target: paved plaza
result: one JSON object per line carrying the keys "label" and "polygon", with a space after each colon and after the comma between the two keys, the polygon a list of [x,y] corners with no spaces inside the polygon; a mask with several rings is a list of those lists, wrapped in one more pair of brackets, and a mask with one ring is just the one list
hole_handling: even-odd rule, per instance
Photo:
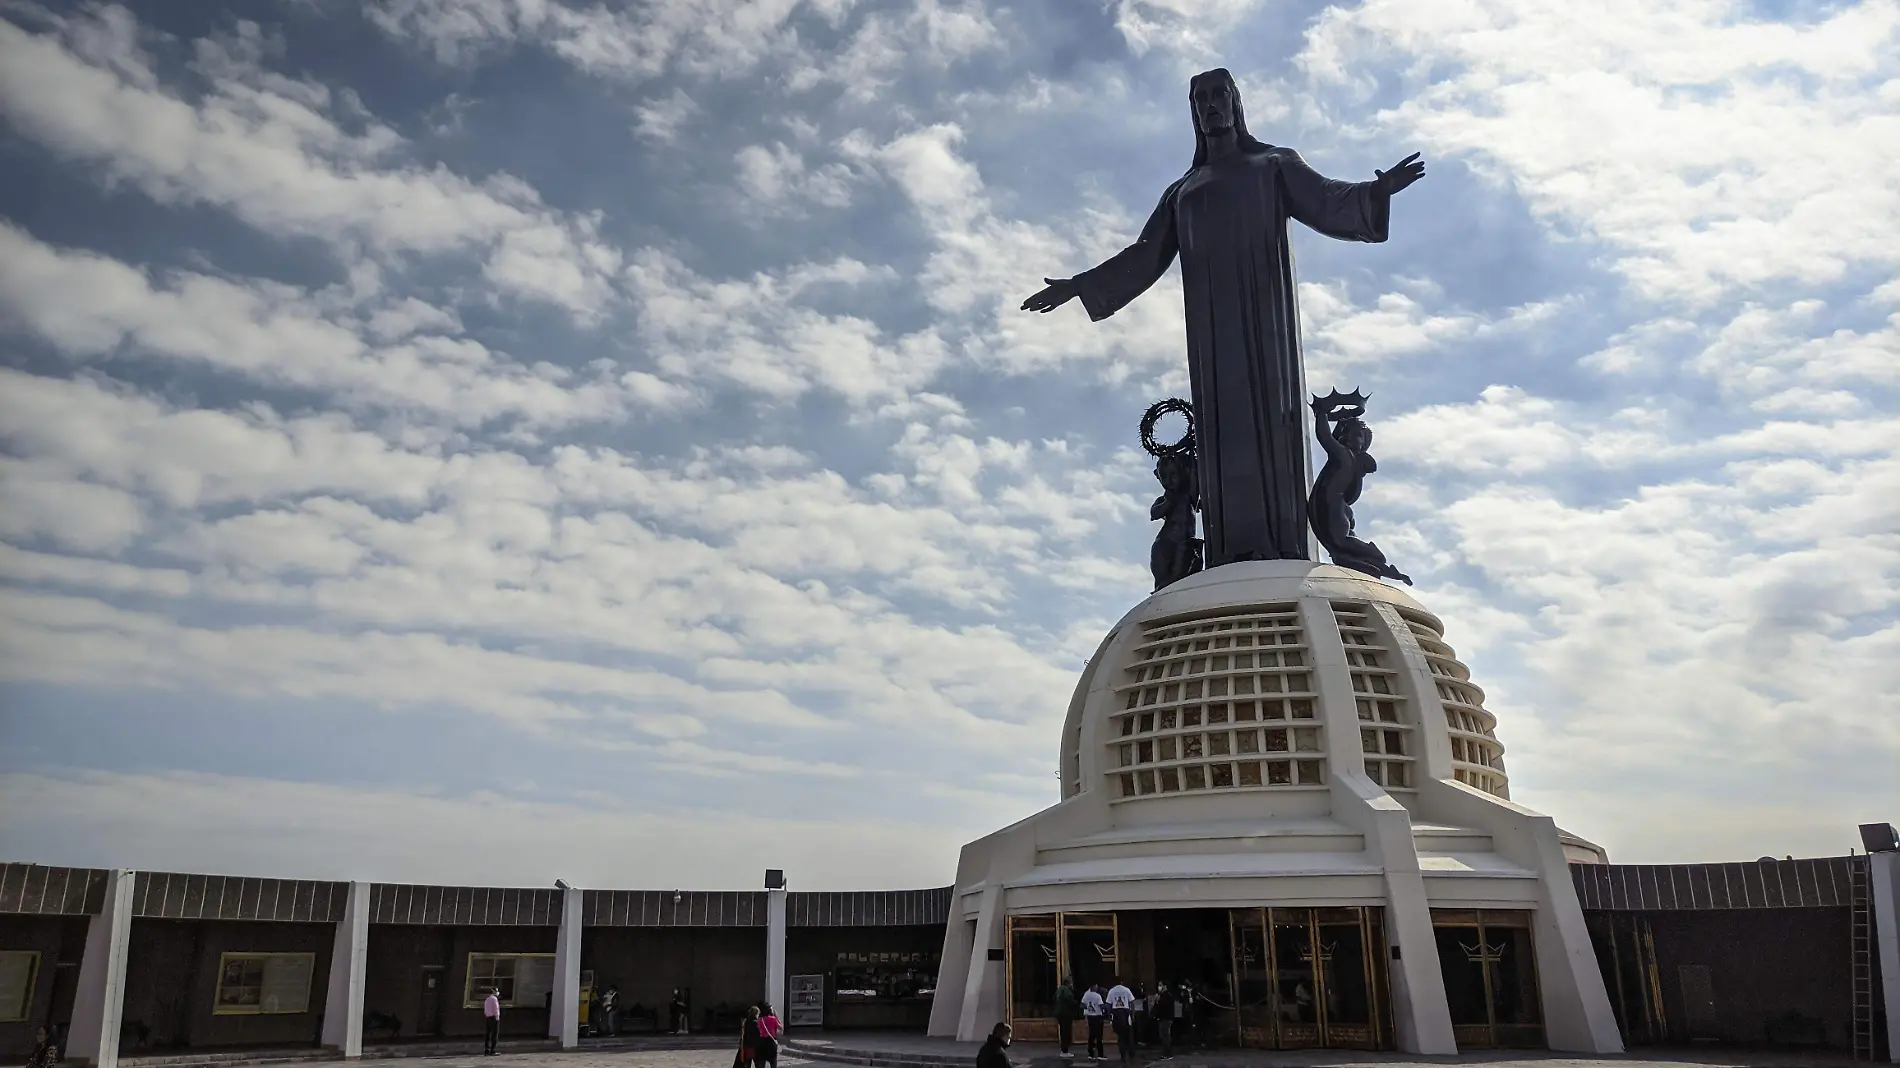
{"label": "paved plaza", "polygon": [[[1838,1051],[1798,1052],[1777,1050],[1693,1049],[1640,1049],[1635,1056],[1592,1057],[1524,1050],[1467,1053],[1456,1056],[1418,1056],[1387,1052],[1304,1050],[1279,1052],[1258,1050],[1202,1049],[1178,1051],[1174,1058],[1158,1058],[1158,1050],[1142,1049],[1135,1062],[1138,1068],[1304,1068],[1308,1066],[1349,1065],[1367,1068],[1446,1064],[1480,1064],[1496,1068],[1663,1068],[1806,1068],[1848,1068],[1855,1063],[1847,1053]],[[867,1034],[858,1036],[834,1035],[792,1041],[812,1052],[824,1049],[840,1054],[868,1054],[874,1068],[920,1063],[925,1058],[944,1064],[954,1058],[973,1066],[978,1045],[908,1034]],[[1098,1068],[1086,1058],[1060,1059],[1055,1045],[1046,1043],[1015,1043],[1010,1050],[1011,1063],[1029,1068]],[[1115,1068],[1121,1064],[1112,1052],[1099,1068]],[[729,1060],[723,1064],[707,1068],[729,1068]]]}
{"label": "paved plaza", "polygon": [[[1170,1059],[1144,1057],[1135,1062],[1143,1068],[1303,1068],[1307,1066],[1349,1065],[1364,1068],[1412,1066],[1427,1064],[1479,1064],[1494,1068],[1801,1068],[1845,1068],[1853,1063],[1847,1055],[1825,1052],[1808,1054],[1781,1051],[1647,1050],[1634,1057],[1579,1057],[1523,1051],[1466,1054],[1458,1057],[1416,1057],[1386,1052],[1316,1051],[1270,1052],[1265,1051],[1211,1050],[1183,1052]],[[563,1052],[541,1049],[482,1057],[478,1051],[416,1058],[419,1062],[444,1068],[732,1068],[733,1051],[726,1048],[624,1047]],[[866,1035],[862,1040],[827,1038],[824,1043],[839,1054],[848,1051],[870,1054],[877,1065],[902,1065],[911,1056],[952,1056],[967,1052],[974,1063],[974,1046],[915,1037]],[[1056,1057],[1053,1046],[1020,1043],[1011,1049],[1011,1062],[1025,1068],[1092,1067],[1085,1058],[1067,1062]],[[837,1062],[789,1052],[780,1059],[781,1068],[821,1068]],[[1103,1068],[1118,1068],[1120,1062],[1111,1056]]]}

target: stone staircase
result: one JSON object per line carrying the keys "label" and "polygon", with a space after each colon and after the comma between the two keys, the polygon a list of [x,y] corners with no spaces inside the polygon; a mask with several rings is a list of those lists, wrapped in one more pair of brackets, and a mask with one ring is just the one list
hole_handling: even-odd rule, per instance
{"label": "stone staircase", "polygon": [[[247,1068],[264,1065],[296,1065],[314,1062],[342,1061],[341,1053],[332,1049],[263,1048],[242,1050],[203,1050],[120,1057],[120,1068]],[[482,1047],[481,1038],[425,1042],[364,1045],[362,1060],[479,1055]],[[551,1039],[531,1040],[503,1041],[499,1047],[501,1053],[559,1052],[559,1042]]]}
{"label": "stone staircase", "polygon": [[857,1065],[867,1068],[968,1068],[975,1058],[973,1053],[942,1054],[900,1049],[855,1048],[787,1039],[781,1046],[782,1053],[796,1057],[833,1063]]}
{"label": "stone staircase", "polygon": [[[269,1065],[285,1066],[342,1060],[341,1053],[330,1049],[283,1047],[235,1050],[204,1050],[119,1057],[120,1068],[248,1068]],[[629,1035],[612,1038],[582,1038],[575,1052],[592,1051],[607,1052],[728,1048],[734,1042],[728,1036]],[[479,1036],[438,1041],[365,1044],[362,1060],[478,1056],[483,1045]],[[551,1039],[514,1039],[501,1041],[499,1051],[504,1054],[561,1052],[558,1041]]]}

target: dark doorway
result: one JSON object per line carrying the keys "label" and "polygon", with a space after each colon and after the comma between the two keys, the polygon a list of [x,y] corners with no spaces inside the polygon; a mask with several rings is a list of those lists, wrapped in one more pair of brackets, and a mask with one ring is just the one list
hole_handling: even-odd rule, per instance
{"label": "dark doorway", "polygon": [[445,968],[439,965],[425,965],[422,969],[422,975],[416,1032],[420,1036],[433,1036],[442,1034],[442,1027]]}
{"label": "dark doorway", "polygon": [[70,1024],[75,1000],[80,967],[78,963],[62,961],[56,964],[53,971],[51,994],[44,1023],[51,1034],[57,1035],[61,1049],[65,1048],[65,1030]]}
{"label": "dark doorway", "polygon": [[1235,1039],[1232,1013],[1218,1007],[1234,1005],[1234,961],[1226,912],[1218,909],[1156,910],[1152,924],[1154,979],[1166,983],[1184,1002],[1174,1041],[1178,1047],[1202,1048],[1231,1045]]}

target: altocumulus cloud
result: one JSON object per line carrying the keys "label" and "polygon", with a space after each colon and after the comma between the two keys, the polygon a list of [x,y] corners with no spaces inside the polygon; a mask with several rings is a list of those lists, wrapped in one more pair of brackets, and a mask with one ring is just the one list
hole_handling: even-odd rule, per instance
{"label": "altocumulus cloud", "polygon": [[800,885],[918,885],[948,880],[956,845],[1050,801],[1057,729],[1076,671],[1110,621],[1143,595],[1148,475],[1131,430],[1146,403],[1185,388],[1174,280],[1106,323],[1014,311],[1039,277],[1086,267],[1129,237],[1189,154],[1184,74],[1220,62],[1239,71],[1256,132],[1347,178],[1423,150],[1433,174],[1399,201],[1388,245],[1350,248],[1298,235],[1312,383],[1372,391],[1383,471],[1363,511],[1493,696],[1519,797],[1632,861],[1841,852],[1853,823],[1900,806],[1900,264],[1888,235],[1900,229],[1900,7],[1868,0],[1770,19],[1744,5],[1678,0],[1585,17],[1566,5],[1273,4],[888,2],[570,4],[429,0],[285,4],[10,7],[0,22],[0,317],[0,679],[0,852],[25,859],[397,878],[745,885],[763,858],[805,871]]}

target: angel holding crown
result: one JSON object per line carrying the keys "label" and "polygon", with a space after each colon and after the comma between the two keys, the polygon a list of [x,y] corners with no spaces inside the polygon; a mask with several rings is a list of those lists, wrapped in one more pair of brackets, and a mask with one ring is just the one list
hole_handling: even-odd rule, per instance
{"label": "angel holding crown", "polygon": [[1378,470],[1375,458],[1368,452],[1373,436],[1364,419],[1368,398],[1356,390],[1351,394],[1341,394],[1335,389],[1329,396],[1312,398],[1315,434],[1327,458],[1314,483],[1307,505],[1307,514],[1316,539],[1325,547],[1336,565],[1378,577],[1396,579],[1411,586],[1411,579],[1392,566],[1374,543],[1355,538],[1353,507],[1361,493],[1365,476]]}

